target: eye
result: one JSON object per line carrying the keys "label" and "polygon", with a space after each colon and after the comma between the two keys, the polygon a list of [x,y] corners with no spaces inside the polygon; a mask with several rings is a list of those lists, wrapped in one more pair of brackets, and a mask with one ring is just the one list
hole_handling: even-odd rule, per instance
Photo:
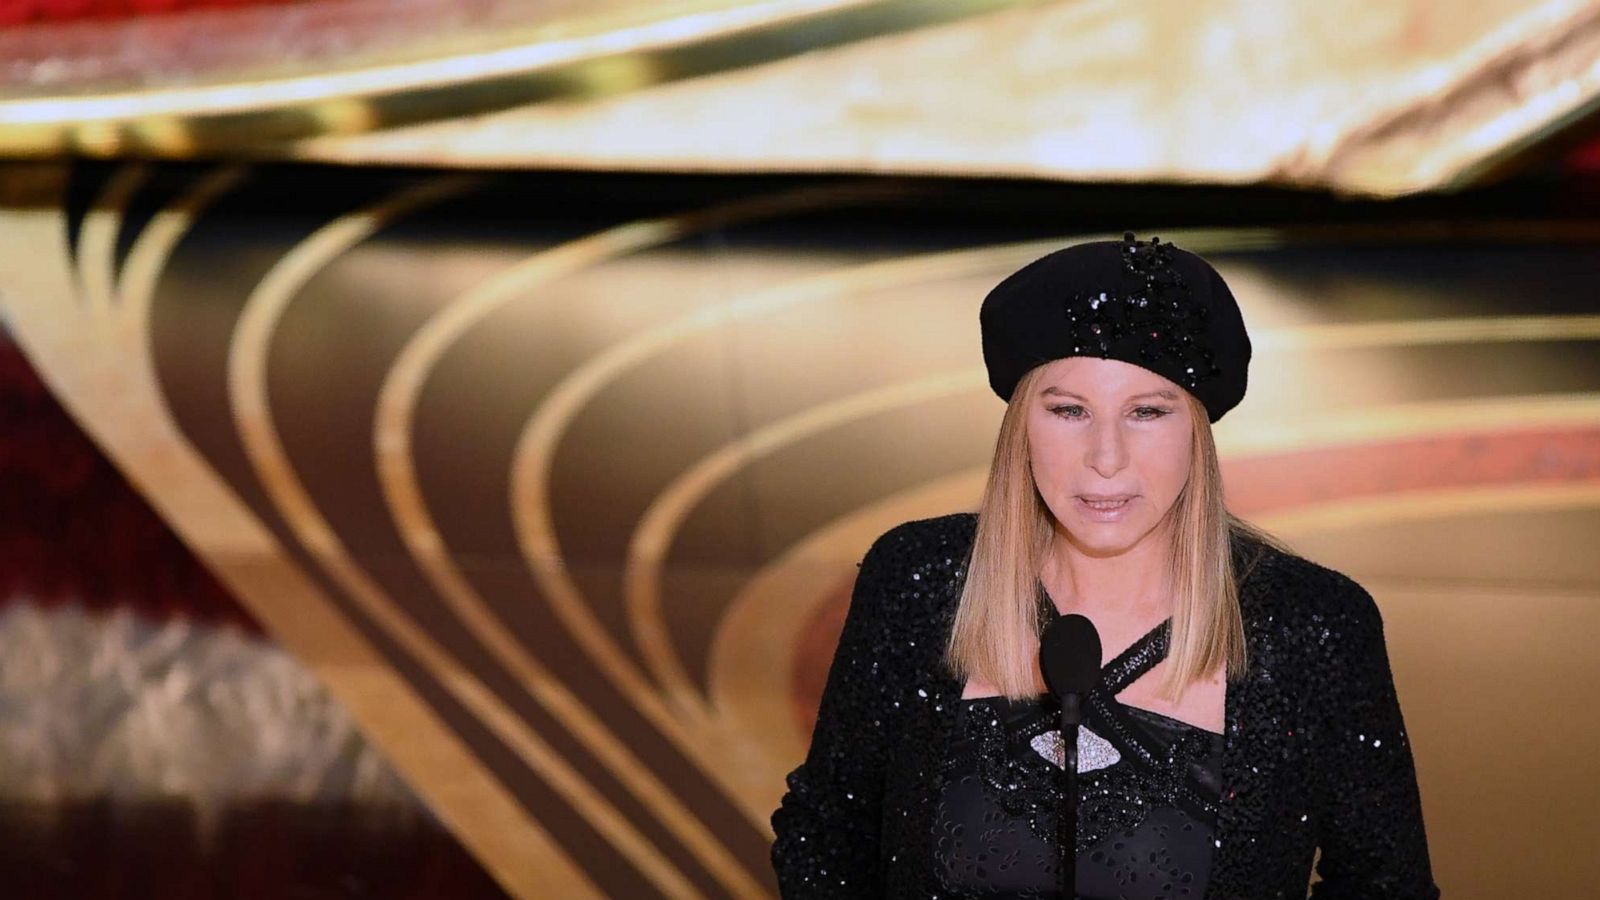
{"label": "eye", "polygon": [[[1171,410],[1165,408],[1152,406],[1141,406],[1134,409],[1134,418],[1146,421],[1152,421],[1170,414]],[[1082,405],[1070,404],[1050,408],[1050,412],[1068,419],[1074,419],[1081,418]]]}

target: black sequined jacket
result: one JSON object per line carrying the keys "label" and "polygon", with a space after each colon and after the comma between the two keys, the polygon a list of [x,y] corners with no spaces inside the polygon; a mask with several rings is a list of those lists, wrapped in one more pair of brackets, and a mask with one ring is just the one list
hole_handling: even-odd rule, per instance
{"label": "black sequined jacket", "polygon": [[[1319,900],[1436,898],[1411,751],[1392,679],[1379,611],[1369,593],[1349,576],[1240,536],[1233,547],[1248,653],[1246,677],[1229,685],[1225,699],[1225,746],[1212,866],[1204,898],[1305,898],[1317,847],[1321,853],[1311,896]],[[877,539],[862,560],[806,759],[786,777],[787,791],[770,819],[775,835],[771,856],[783,898],[952,898],[960,895],[941,886],[933,854],[934,778],[963,686],[939,664],[977,522],[973,512],[900,523]]]}

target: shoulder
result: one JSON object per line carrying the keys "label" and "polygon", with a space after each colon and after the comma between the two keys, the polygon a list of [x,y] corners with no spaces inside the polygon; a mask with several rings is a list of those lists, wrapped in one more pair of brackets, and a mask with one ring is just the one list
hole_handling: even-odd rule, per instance
{"label": "shoulder", "polygon": [[859,564],[857,600],[872,604],[873,614],[895,623],[897,628],[936,627],[956,597],[967,566],[978,517],[974,512],[958,512],[931,517],[904,521],[884,531],[872,543]]}
{"label": "shoulder", "polygon": [[862,563],[875,562],[883,565],[915,568],[926,564],[935,558],[949,559],[952,566],[964,566],[975,534],[977,514],[973,512],[957,512],[937,516],[906,521],[890,528],[875,539]]}
{"label": "shoulder", "polygon": [[1286,603],[1312,614],[1346,617],[1377,616],[1377,607],[1370,593],[1352,577],[1343,572],[1293,552],[1261,544],[1263,550],[1258,568],[1262,581],[1269,585],[1281,604]]}
{"label": "shoulder", "polygon": [[1350,652],[1383,652],[1383,623],[1380,609],[1370,592],[1350,575],[1286,549],[1250,542],[1257,556],[1255,564],[1240,584],[1241,611],[1248,622],[1317,655],[1341,656]]}

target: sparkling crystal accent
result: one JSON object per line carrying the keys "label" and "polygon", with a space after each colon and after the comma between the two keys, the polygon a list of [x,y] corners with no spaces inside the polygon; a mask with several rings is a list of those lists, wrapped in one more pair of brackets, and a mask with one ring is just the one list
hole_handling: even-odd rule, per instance
{"label": "sparkling crystal accent", "polygon": [[[1107,767],[1116,763],[1121,759],[1121,755],[1111,743],[1085,726],[1079,725],[1078,730],[1078,772],[1082,773]],[[1036,735],[1030,743],[1034,750],[1060,769],[1065,765],[1062,739],[1060,730],[1056,729]]]}
{"label": "sparkling crystal accent", "polygon": [[1139,359],[1163,372],[1172,372],[1173,380],[1191,388],[1221,373],[1207,340],[1207,309],[1193,301],[1189,286],[1173,261],[1173,246],[1155,237],[1143,245],[1126,231],[1120,248],[1126,280],[1124,293],[1080,291],[1068,297],[1063,305],[1072,352],[1110,357],[1129,347],[1137,350]]}

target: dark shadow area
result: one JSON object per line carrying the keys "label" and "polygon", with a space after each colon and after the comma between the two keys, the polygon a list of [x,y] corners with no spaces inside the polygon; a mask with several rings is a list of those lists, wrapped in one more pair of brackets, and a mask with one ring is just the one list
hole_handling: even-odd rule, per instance
{"label": "dark shadow area", "polygon": [[369,810],[348,806],[314,806],[263,800],[222,811],[209,839],[202,835],[195,811],[187,802],[91,800],[44,805],[0,802],[0,883],[6,898],[33,900],[156,900],[314,900],[346,898],[489,900],[507,896],[440,825],[427,816]]}

